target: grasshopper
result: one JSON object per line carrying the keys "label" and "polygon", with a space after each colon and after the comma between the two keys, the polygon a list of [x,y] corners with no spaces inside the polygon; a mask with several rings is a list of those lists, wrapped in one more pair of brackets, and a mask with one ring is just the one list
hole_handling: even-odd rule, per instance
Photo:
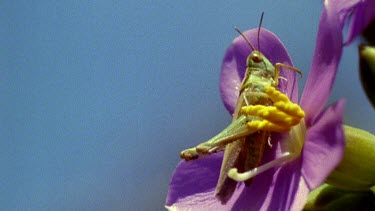
{"label": "grasshopper", "polygon": [[[264,169],[260,170],[260,166],[266,145],[270,140],[270,134],[275,131],[260,130],[248,127],[248,124],[253,121],[263,120],[255,115],[249,115],[245,113],[243,107],[251,105],[273,106],[273,101],[267,92],[267,87],[271,87],[278,88],[279,72],[281,66],[297,72],[302,76],[301,71],[291,66],[280,63],[273,64],[262,54],[260,50],[256,50],[249,40],[245,37],[239,29],[235,29],[245,40],[252,50],[247,59],[247,66],[245,75],[240,88],[239,96],[233,116],[232,123],[220,133],[209,140],[200,144],[195,147],[185,150],[180,153],[180,157],[188,161],[200,158],[201,157],[224,150],[224,156],[221,167],[219,179],[215,191],[216,197],[224,204],[230,199],[236,187],[238,181],[244,181],[247,186],[251,184],[255,175],[273,167],[276,164],[289,159],[292,154],[286,153],[282,157],[263,165]],[[230,176],[232,171],[245,172],[253,171],[251,176],[244,179],[234,180]],[[263,17],[262,12],[258,30],[258,48],[260,48],[259,40],[261,25]]]}

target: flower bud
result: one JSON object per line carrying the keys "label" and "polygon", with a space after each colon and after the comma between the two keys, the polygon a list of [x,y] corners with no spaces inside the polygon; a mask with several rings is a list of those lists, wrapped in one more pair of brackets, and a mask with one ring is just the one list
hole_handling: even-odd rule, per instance
{"label": "flower bud", "polygon": [[362,85],[367,96],[369,100],[372,104],[375,109],[375,47],[367,45],[360,45],[359,48],[359,73]]}
{"label": "flower bud", "polygon": [[331,185],[339,188],[356,191],[368,190],[370,188],[375,185],[375,136],[368,132],[360,129],[347,126],[343,126],[345,133],[345,139],[346,145],[344,155],[342,160],[338,166],[334,170],[327,179],[326,182]]}
{"label": "flower bud", "polygon": [[308,200],[303,210],[305,211],[316,210],[375,210],[375,194],[372,190],[360,191],[352,191],[340,189],[330,185],[324,184],[309,194]]}

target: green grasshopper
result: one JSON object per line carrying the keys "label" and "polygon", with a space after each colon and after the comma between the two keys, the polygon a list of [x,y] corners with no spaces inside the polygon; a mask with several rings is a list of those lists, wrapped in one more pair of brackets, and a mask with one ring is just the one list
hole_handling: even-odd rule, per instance
{"label": "green grasshopper", "polygon": [[[301,75],[301,71],[291,66],[276,62],[275,66],[258,50],[256,50],[249,40],[243,35],[241,31],[236,28],[235,29],[246,41],[252,50],[247,59],[247,66],[245,75],[240,88],[239,96],[233,116],[232,123],[220,133],[209,140],[200,144],[195,147],[182,151],[180,157],[188,161],[196,159],[214,153],[225,150],[219,177],[215,192],[216,197],[224,204],[230,199],[238,183],[227,175],[234,171],[245,172],[253,171],[254,175],[248,179],[240,180],[245,182],[247,186],[251,184],[254,176],[262,172],[275,166],[273,164],[282,162],[290,157],[291,153],[287,153],[282,157],[263,165],[264,169],[258,168],[261,163],[265,147],[270,140],[270,131],[253,129],[248,127],[248,123],[257,120],[262,120],[259,117],[245,114],[243,111],[244,106],[254,105],[273,106],[274,103],[266,92],[266,87],[278,87],[279,71],[281,66],[297,72]],[[263,12],[262,14],[258,30],[258,46],[260,49],[259,42],[260,30],[263,17]]]}

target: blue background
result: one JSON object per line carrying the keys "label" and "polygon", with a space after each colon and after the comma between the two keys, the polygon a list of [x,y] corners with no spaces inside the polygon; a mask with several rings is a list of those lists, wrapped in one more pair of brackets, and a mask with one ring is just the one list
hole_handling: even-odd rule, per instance
{"label": "blue background", "polygon": [[[300,93],[307,76],[315,44],[317,28],[322,6],[322,1],[263,1],[256,3],[249,1],[165,1],[158,3],[150,1],[1,1],[0,6],[0,95],[0,210],[68,210],[162,210],[170,178],[175,167],[180,160],[179,152],[213,136],[230,122],[231,118],[222,105],[219,93],[219,75],[222,58],[226,49],[237,34],[231,27],[235,25],[244,30],[257,27],[261,12],[265,12],[263,26],[277,34],[287,47],[295,65],[305,73],[300,82]],[[374,133],[374,112],[364,95],[359,83],[357,69],[357,48],[353,45],[345,50],[330,102],[343,97],[347,99],[345,118],[346,124],[362,127]]]}

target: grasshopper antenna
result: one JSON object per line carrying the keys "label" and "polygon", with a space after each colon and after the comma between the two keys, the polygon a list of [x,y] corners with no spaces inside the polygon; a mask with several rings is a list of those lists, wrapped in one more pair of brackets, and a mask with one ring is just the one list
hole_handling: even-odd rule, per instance
{"label": "grasshopper antenna", "polygon": [[234,26],[234,28],[245,40],[254,52],[255,49],[254,47],[251,43],[243,34],[238,28]]}
{"label": "grasshopper antenna", "polygon": [[[257,39],[258,45],[258,51],[261,52],[260,47],[260,34],[262,22],[263,20],[264,12],[262,12],[259,24],[258,31],[258,39],[257,37],[258,41]],[[264,65],[267,71],[267,66],[264,60],[263,61]]]}
{"label": "grasshopper antenna", "polygon": [[258,30],[258,41],[257,39],[258,43],[258,51],[260,51],[261,53],[260,46],[260,32],[263,18],[264,14],[264,12],[262,12],[259,25]]}

